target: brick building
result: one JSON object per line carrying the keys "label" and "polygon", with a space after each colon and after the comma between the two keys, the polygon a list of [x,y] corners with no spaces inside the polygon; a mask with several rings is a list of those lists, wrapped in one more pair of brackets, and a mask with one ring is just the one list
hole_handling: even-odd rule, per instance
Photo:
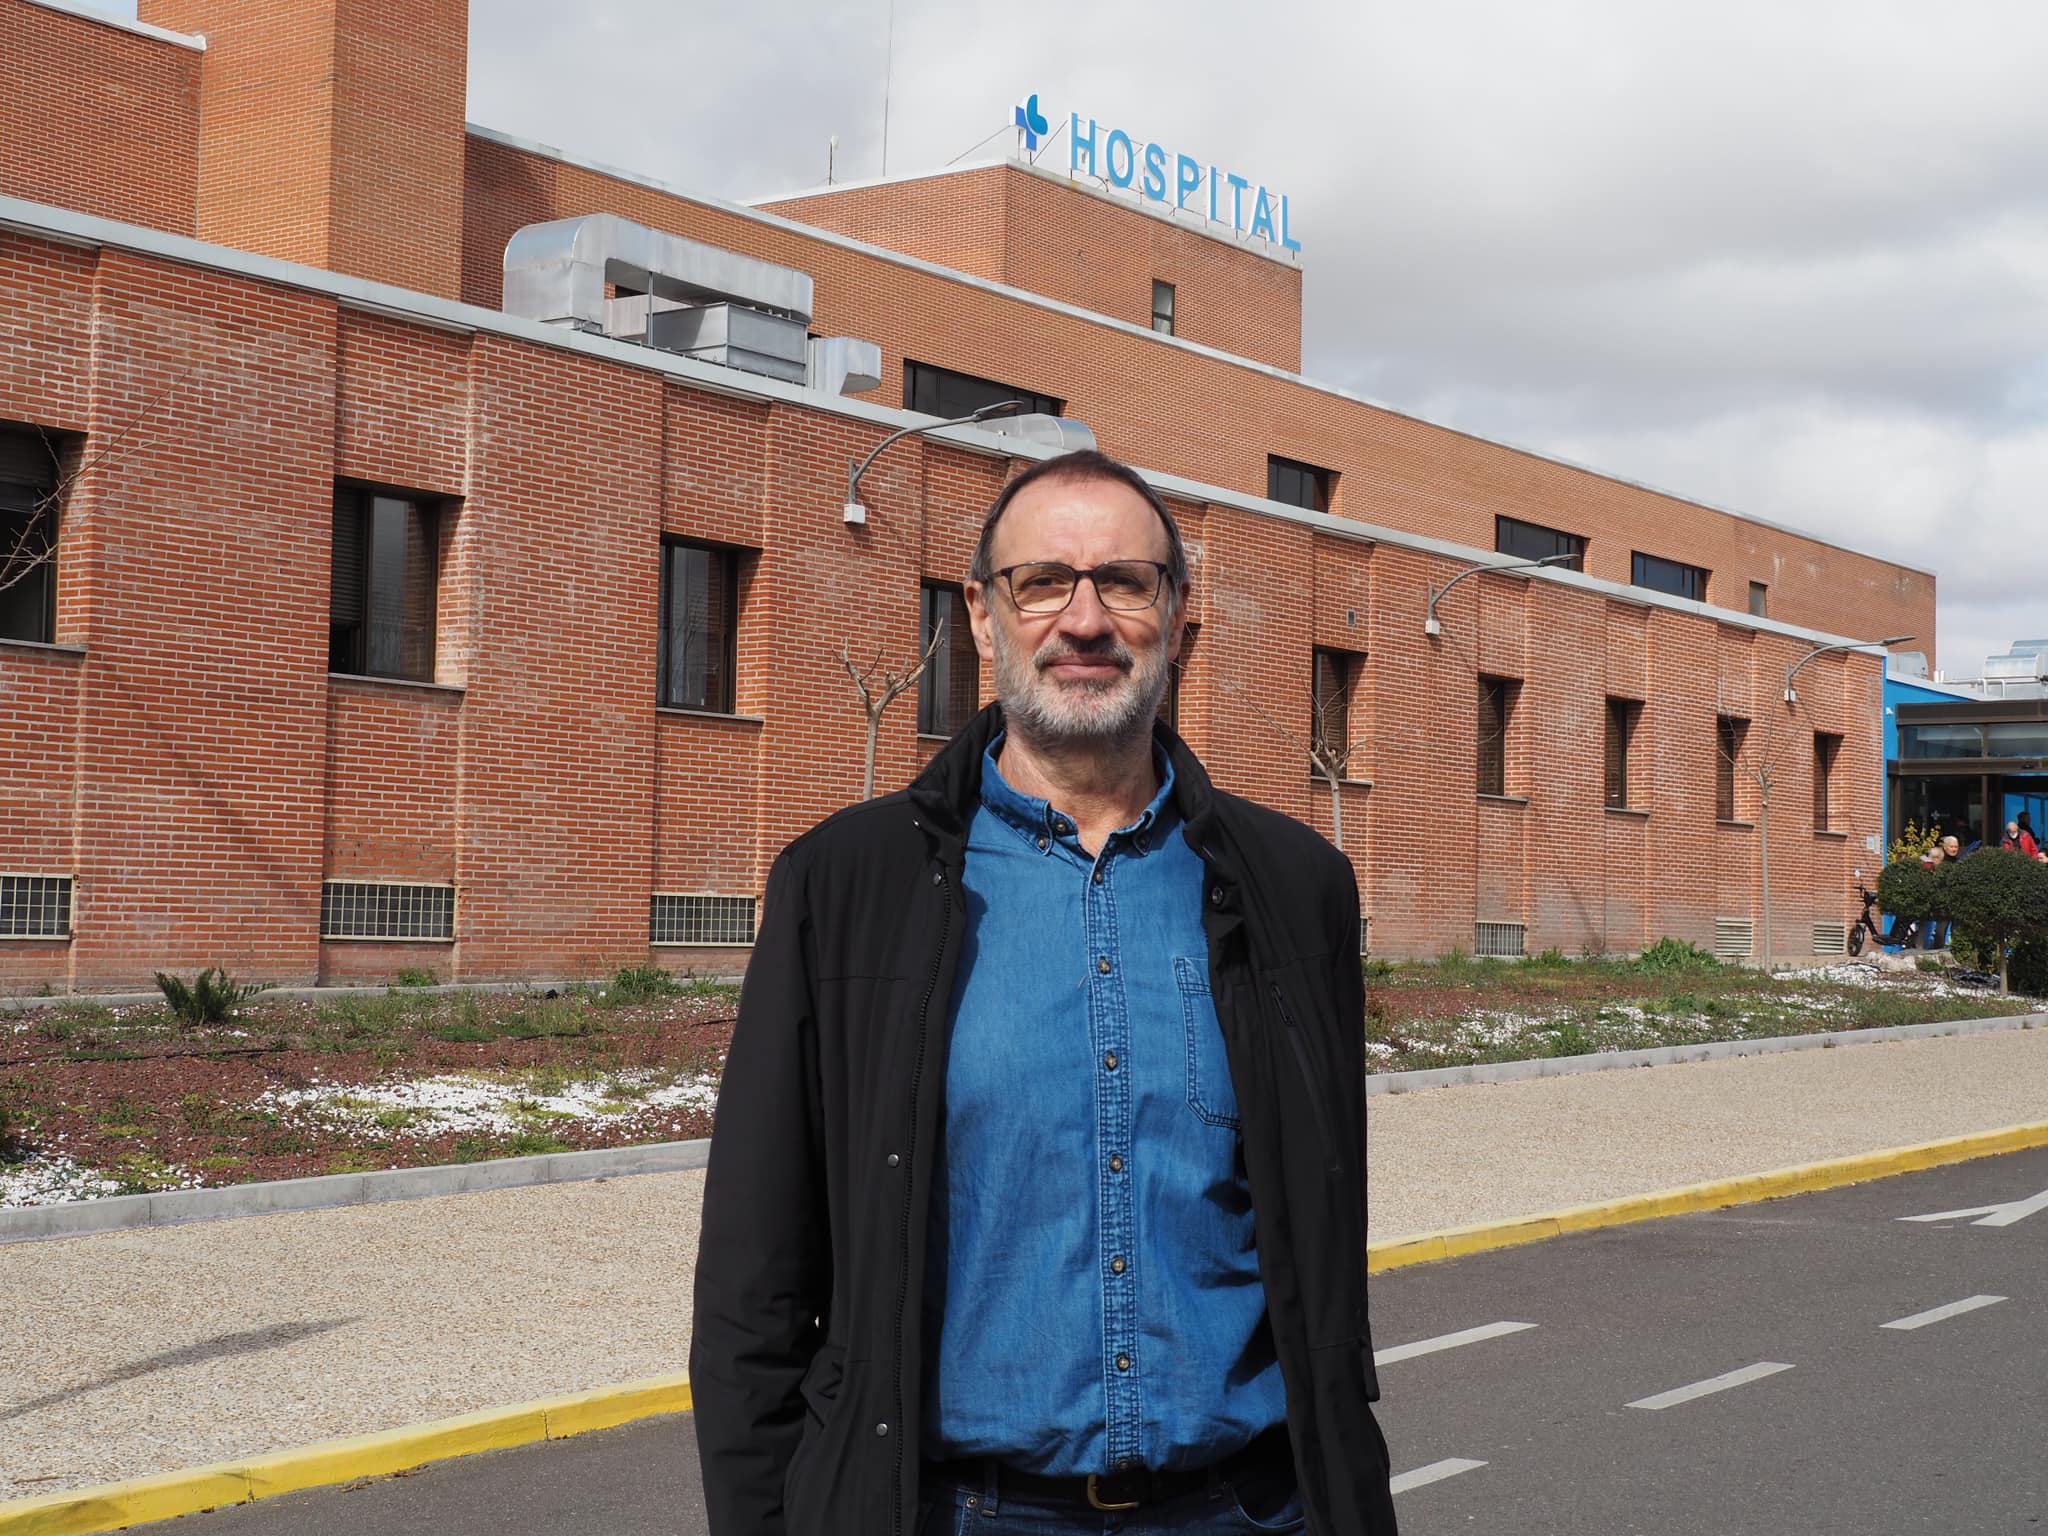
{"label": "brick building", "polygon": [[[1834,944],[1882,817],[1881,656],[1823,647],[1934,632],[1931,575],[1408,416],[1300,377],[1302,270],[1292,253],[1008,160],[743,207],[670,189],[463,123],[467,13],[460,0],[142,0],[137,24],[58,0],[0,0],[11,86],[0,117],[0,552],[55,542],[0,591],[0,986],[99,989],[211,964],[272,981],[578,975],[645,960],[719,970],[741,963],[766,865],[789,836],[857,794],[866,725],[840,656],[905,661],[952,612],[981,513],[1016,466],[1051,450],[977,427],[894,443],[862,480],[865,524],[843,522],[848,466],[895,430],[1000,397],[1079,420],[1161,486],[1198,561],[1192,642],[1170,708],[1220,782],[1332,830],[1332,804],[1304,744],[1348,754],[1337,796],[1376,952],[1633,950],[1667,933],[1743,955],[1764,952],[1761,825],[1767,821],[1772,953],[1799,956]],[[874,343],[879,386],[851,395],[714,348],[660,344],[664,291],[608,268],[602,325],[504,310],[507,243],[530,226],[599,213],[782,273],[804,305],[733,306],[732,322]],[[883,720],[877,782],[906,782],[989,683],[951,638],[930,678]],[[1504,574],[1472,568],[1550,554],[1571,563]],[[604,332],[638,298],[644,342]]]}

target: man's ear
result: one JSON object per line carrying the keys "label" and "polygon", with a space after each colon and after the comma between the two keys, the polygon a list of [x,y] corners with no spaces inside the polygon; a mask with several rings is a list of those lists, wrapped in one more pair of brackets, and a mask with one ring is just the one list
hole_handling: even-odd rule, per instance
{"label": "man's ear", "polygon": [[993,627],[994,619],[989,607],[989,594],[987,585],[980,582],[968,581],[963,588],[963,596],[968,610],[971,630],[980,656],[992,664],[994,659]]}

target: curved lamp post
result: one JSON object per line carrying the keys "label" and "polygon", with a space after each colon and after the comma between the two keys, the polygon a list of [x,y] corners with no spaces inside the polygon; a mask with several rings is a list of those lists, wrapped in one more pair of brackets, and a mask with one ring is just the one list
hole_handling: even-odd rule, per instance
{"label": "curved lamp post", "polygon": [[1436,613],[1437,604],[1457,584],[1471,575],[1486,572],[1506,572],[1552,565],[1579,559],[1579,555],[1567,554],[1505,564],[1486,564],[1476,565],[1456,575],[1441,588],[1431,587],[1423,633],[1429,637],[1440,637],[1442,628]]}
{"label": "curved lamp post", "polygon": [[924,434],[952,426],[972,424],[1021,411],[1026,403],[1021,400],[1007,400],[986,406],[966,416],[904,428],[885,437],[864,459],[850,463],[848,485],[842,520],[848,524],[865,524],[868,509],[859,501],[858,488],[861,477],[885,449],[904,437]]}

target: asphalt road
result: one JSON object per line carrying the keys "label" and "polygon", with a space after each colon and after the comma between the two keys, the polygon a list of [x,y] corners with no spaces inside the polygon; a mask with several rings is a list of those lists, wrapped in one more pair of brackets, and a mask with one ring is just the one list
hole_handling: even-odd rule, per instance
{"label": "asphalt road", "polygon": [[[2048,1149],[1742,1208],[1631,1225],[1376,1277],[1373,1315],[1404,1536],[1468,1533],[1686,1536],[2048,1532]],[[453,1462],[353,1489],[306,1492],[185,1520],[196,1536],[537,1533],[702,1536],[690,1419],[684,1416]],[[1970,1213],[1930,1222],[1901,1219],[1959,1209]]]}

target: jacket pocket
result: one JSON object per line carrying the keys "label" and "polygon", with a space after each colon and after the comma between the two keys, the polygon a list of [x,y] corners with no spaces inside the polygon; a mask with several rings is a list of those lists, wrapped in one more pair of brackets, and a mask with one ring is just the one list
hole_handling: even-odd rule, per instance
{"label": "jacket pocket", "polygon": [[1205,960],[1176,956],[1174,963],[1181,1001],[1185,1036],[1188,1104],[1198,1119],[1209,1125],[1237,1129],[1240,1124],[1239,1105],[1214,1004]]}
{"label": "jacket pocket", "polygon": [[800,1384],[806,1415],[798,1445],[785,1470],[784,1497],[786,1508],[795,1508],[800,1503],[805,1477],[822,1444],[832,1432],[832,1422],[844,1382],[846,1369],[845,1350],[842,1346],[828,1345],[820,1348],[813,1357]]}

